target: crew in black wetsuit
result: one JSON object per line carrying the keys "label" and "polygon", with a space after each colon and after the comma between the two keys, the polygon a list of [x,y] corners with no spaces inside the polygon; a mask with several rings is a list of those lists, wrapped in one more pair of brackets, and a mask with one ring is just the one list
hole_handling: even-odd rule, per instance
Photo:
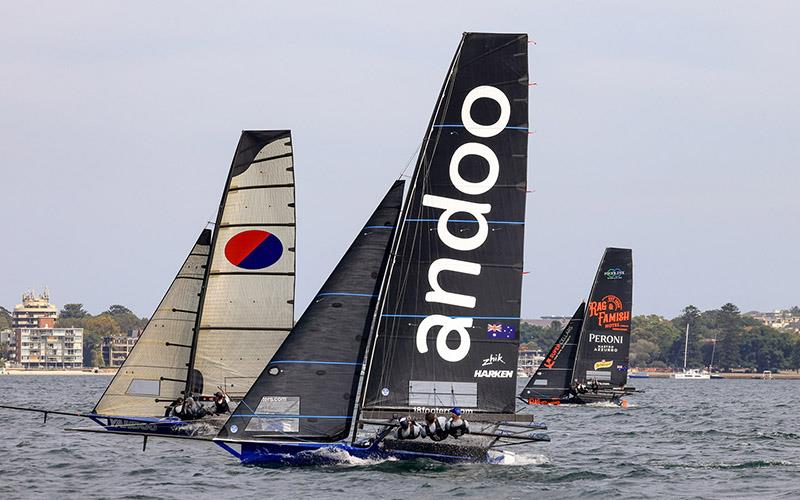
{"label": "crew in black wetsuit", "polygon": [[229,402],[229,398],[220,391],[219,391],[214,394],[214,414],[222,414],[230,412]]}
{"label": "crew in black wetsuit", "polygon": [[447,420],[443,417],[438,417],[429,411],[425,416],[426,425],[424,429],[427,436],[434,441],[440,441],[445,439],[449,436],[447,429]]}
{"label": "crew in black wetsuit", "polygon": [[169,405],[166,409],[164,416],[167,417],[180,417],[179,413],[181,412],[183,405],[184,401],[182,397],[179,397]]}
{"label": "crew in black wetsuit", "polygon": [[416,423],[411,417],[402,417],[399,422],[400,425],[397,430],[396,435],[396,439],[406,440],[415,439],[421,436],[425,433],[421,425]]}
{"label": "crew in black wetsuit", "polygon": [[190,395],[185,400],[183,405],[182,410],[178,416],[184,420],[192,420],[199,419],[206,415],[206,409],[200,404]]}
{"label": "crew in black wetsuit", "polygon": [[455,407],[450,411],[451,417],[447,422],[446,429],[449,435],[457,439],[458,438],[463,435],[469,433],[469,425],[467,421],[461,418],[462,412],[461,408]]}

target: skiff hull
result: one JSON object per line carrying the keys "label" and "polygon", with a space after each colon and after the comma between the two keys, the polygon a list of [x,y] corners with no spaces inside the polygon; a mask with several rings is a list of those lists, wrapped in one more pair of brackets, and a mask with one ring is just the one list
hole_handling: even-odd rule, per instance
{"label": "skiff hull", "polygon": [[366,460],[410,460],[427,459],[447,463],[482,463],[505,464],[514,462],[515,454],[512,452],[473,447],[447,446],[441,443],[423,442],[414,442],[412,446],[404,446],[400,447],[380,445],[358,446],[342,442],[332,443],[241,443],[241,451],[237,451],[225,442],[214,440],[217,444],[240,460],[242,464],[255,465],[281,465],[302,466],[341,463],[351,458]]}

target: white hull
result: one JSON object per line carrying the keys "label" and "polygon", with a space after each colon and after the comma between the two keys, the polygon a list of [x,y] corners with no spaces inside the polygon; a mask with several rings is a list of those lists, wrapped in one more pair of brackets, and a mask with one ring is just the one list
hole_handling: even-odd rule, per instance
{"label": "white hull", "polygon": [[711,374],[707,372],[700,372],[695,370],[691,370],[686,372],[680,373],[673,373],[671,377],[675,379],[686,380],[711,380]]}

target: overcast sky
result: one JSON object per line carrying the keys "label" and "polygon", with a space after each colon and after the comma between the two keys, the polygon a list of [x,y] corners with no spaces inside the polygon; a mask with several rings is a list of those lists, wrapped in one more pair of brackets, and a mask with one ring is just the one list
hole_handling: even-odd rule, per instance
{"label": "overcast sky", "polygon": [[48,286],[55,304],[80,301],[94,314],[117,302],[149,317],[206,221],[213,219],[240,130],[292,128],[295,150],[298,227],[297,315],[305,307],[391,183],[418,147],[450,60],[463,31],[527,32],[537,45],[531,47],[531,129],[528,200],[523,317],[571,313],[588,290],[605,246],[632,246],[635,264],[634,313],[676,314],[689,302],[705,310],[731,301],[744,310],[768,310],[800,303],[798,266],[800,162],[800,5],[794,2],[634,2],[366,2],[357,4],[282,2],[0,2],[0,266],[0,305],[13,308],[26,288]]}

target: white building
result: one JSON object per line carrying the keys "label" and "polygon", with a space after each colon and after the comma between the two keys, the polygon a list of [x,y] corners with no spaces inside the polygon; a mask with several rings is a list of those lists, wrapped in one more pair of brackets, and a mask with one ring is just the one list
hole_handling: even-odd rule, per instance
{"label": "white building", "polygon": [[24,293],[22,297],[22,303],[15,306],[12,316],[12,329],[27,328],[38,328],[40,318],[57,318],[58,314],[58,310],[56,306],[49,303],[49,292],[45,287],[45,291],[38,297],[33,289]]}
{"label": "white building", "polygon": [[20,328],[15,330],[16,336],[16,363],[24,369],[58,369],[79,368],[83,367],[83,328],[52,328],[53,320],[49,318],[41,318],[39,328]]}

